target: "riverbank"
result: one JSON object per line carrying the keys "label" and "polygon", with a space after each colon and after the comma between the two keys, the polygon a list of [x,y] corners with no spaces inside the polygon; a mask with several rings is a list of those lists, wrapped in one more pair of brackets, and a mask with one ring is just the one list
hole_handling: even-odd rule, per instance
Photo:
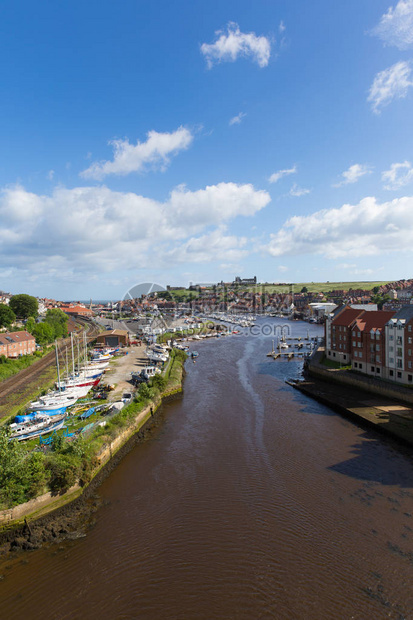
{"label": "riverbank", "polygon": [[14,550],[37,548],[46,542],[62,538],[72,538],[82,535],[82,529],[99,503],[95,496],[95,491],[102,481],[132,447],[146,438],[153,428],[157,426],[162,418],[162,404],[180,396],[183,384],[185,356],[180,353],[169,367],[163,390],[153,388],[151,398],[131,403],[112,418],[109,424],[98,428],[88,441],[88,455],[93,467],[86,482],[77,480],[62,492],[49,492],[24,503],[0,512],[0,554],[5,555]]}
{"label": "riverbank", "polygon": [[413,407],[399,400],[372,393],[355,387],[323,380],[324,379],[307,374],[305,380],[299,381],[289,381],[288,384],[308,396],[329,407],[342,415],[363,426],[372,428],[401,442],[406,445],[413,446]]}

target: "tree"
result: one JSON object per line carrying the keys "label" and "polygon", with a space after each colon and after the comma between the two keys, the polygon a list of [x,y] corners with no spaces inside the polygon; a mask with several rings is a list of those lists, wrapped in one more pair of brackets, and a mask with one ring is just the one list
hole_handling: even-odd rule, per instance
{"label": "tree", "polygon": [[53,327],[49,324],[45,322],[36,324],[36,325],[32,333],[36,340],[39,345],[44,345],[49,343],[54,340],[54,331]]}
{"label": "tree", "polygon": [[36,298],[26,294],[20,294],[12,296],[10,300],[9,305],[17,317],[21,319],[26,319],[31,316],[35,318],[38,313],[38,302]]}
{"label": "tree", "polygon": [[67,336],[68,331],[67,327],[68,319],[67,315],[59,309],[49,309],[46,313],[45,322],[50,325],[53,329],[54,333],[54,338],[58,338]]}
{"label": "tree", "polygon": [[25,326],[26,330],[27,331],[32,334],[36,326],[36,323],[33,317],[29,317],[26,322]]}
{"label": "tree", "polygon": [[301,293],[307,293],[308,291],[307,287],[305,286],[303,286],[301,290]]}
{"label": "tree", "polygon": [[4,304],[0,304],[0,327],[8,327],[15,321],[16,317],[15,313],[13,311],[8,305]]}

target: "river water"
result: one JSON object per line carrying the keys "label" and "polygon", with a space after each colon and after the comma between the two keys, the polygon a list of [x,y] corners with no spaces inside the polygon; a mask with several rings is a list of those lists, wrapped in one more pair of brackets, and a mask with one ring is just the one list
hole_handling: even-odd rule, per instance
{"label": "river water", "polygon": [[[284,379],[300,375],[301,362],[279,362],[265,356],[271,348],[271,335],[244,336],[201,342],[195,346],[200,354],[195,363],[188,360],[183,399],[164,407],[164,421],[147,442],[131,450],[98,490],[105,504],[98,511],[95,524],[82,539],[34,551],[9,564],[0,583],[0,617],[11,619],[135,619],[250,619],[413,618],[413,461],[408,452],[371,431],[362,429],[288,386]],[[290,326],[295,336],[321,334],[321,328],[294,321]],[[272,327],[282,321],[270,318]]]}

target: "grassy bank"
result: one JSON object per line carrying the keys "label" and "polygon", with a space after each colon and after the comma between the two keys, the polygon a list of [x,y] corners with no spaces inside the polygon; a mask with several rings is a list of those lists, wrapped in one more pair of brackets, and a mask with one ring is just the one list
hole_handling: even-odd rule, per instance
{"label": "grassy bank", "polygon": [[4,356],[0,356],[0,382],[16,374],[22,370],[27,368],[40,359],[46,355],[52,350],[49,346],[42,351],[36,351],[34,354],[22,356],[16,359],[11,359]]}
{"label": "grassy bank", "polygon": [[[181,390],[183,371],[186,354],[181,351],[173,351],[165,376],[157,376],[148,384],[142,384],[133,401],[118,413],[109,417],[101,418],[101,425],[95,424],[88,437],[78,436],[70,441],[64,437],[62,433],[55,435],[49,448],[45,451],[41,450],[35,440],[26,444],[10,441],[6,429],[0,430],[0,510],[9,509],[48,492],[58,495],[62,494],[78,482],[84,488],[100,469],[100,456],[124,431],[131,430],[135,432],[144,424],[161,402],[163,397]],[[147,408],[147,414],[137,423],[139,416]]]}

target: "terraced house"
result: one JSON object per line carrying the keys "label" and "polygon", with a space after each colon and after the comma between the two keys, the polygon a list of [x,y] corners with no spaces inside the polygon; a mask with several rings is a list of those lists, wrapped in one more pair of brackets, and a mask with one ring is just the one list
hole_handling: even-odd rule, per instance
{"label": "terraced house", "polygon": [[20,331],[16,332],[8,332],[0,334],[0,355],[3,355],[9,358],[16,358],[24,355],[34,353],[36,346],[34,337],[26,331]]}

